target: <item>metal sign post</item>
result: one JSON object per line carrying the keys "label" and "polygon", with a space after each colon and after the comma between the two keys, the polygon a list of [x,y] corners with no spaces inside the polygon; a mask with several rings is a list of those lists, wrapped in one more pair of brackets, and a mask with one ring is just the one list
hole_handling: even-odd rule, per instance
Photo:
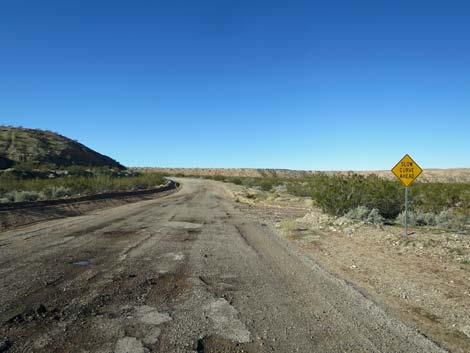
{"label": "metal sign post", "polygon": [[392,173],[396,176],[405,187],[405,221],[404,219],[405,236],[409,235],[408,234],[408,195],[409,191],[408,188],[423,171],[421,167],[407,154],[391,169]]}
{"label": "metal sign post", "polygon": [[404,235],[407,236],[408,234],[408,187],[405,187],[405,219],[404,223],[405,231]]}

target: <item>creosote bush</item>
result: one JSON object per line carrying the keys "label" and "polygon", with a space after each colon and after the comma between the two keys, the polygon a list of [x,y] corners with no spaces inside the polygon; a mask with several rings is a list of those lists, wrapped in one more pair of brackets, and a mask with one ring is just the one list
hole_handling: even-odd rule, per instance
{"label": "creosote bush", "polygon": [[402,209],[403,199],[403,194],[398,183],[391,181],[382,179],[375,175],[363,176],[355,174],[343,175],[329,175],[320,173],[311,176],[306,181],[302,180],[301,182],[293,181],[288,185],[288,191],[300,196],[311,196],[319,207],[324,211],[329,214],[337,216],[341,216],[358,207],[363,206],[371,210],[376,208],[379,214],[385,218],[393,218],[397,216]]}

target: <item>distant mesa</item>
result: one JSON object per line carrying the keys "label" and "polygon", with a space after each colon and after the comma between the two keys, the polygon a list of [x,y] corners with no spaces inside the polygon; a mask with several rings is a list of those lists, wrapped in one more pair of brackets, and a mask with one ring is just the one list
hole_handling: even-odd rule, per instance
{"label": "distant mesa", "polygon": [[[327,171],[299,170],[277,169],[237,168],[150,168],[131,168],[136,171],[157,172],[172,176],[183,176],[236,177],[249,177],[260,178],[260,177],[293,179],[298,178],[305,178],[313,174],[320,173],[325,173],[331,175],[346,175],[352,173],[356,173],[362,175],[369,175],[374,174],[380,177],[388,179],[397,180],[390,170],[360,171]],[[419,177],[416,181],[429,182],[461,182],[470,183],[470,168],[450,168],[448,169],[424,169],[423,173]]]}
{"label": "distant mesa", "polygon": [[36,165],[48,164],[60,169],[60,168],[73,166],[104,167],[114,168],[122,170],[126,168],[115,160],[107,156],[101,154],[89,148],[78,142],[51,131],[18,127],[0,126],[0,169],[5,169],[13,167],[20,164],[29,163]]}

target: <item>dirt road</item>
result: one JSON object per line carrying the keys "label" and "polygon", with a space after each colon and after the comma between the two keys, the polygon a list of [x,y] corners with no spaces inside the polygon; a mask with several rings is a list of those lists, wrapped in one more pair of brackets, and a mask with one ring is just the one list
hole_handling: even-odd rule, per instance
{"label": "dirt road", "polygon": [[184,179],[180,192],[153,200],[130,204],[82,216],[40,223],[32,226],[0,233],[0,351],[19,352],[241,352],[443,352],[433,342],[389,316],[380,308],[354,288],[325,271],[278,236],[267,226],[248,219],[237,207],[223,184],[211,181]]}

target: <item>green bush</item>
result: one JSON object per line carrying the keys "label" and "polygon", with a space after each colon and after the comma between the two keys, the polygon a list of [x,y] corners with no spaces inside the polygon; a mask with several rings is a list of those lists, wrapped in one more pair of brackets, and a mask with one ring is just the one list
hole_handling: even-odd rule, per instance
{"label": "green bush", "polygon": [[295,196],[303,197],[307,197],[312,195],[312,187],[311,183],[303,181],[291,181],[287,183],[287,192]]}
{"label": "green bush", "polygon": [[414,183],[410,188],[410,209],[417,209],[428,212],[438,213],[445,209],[456,207],[460,207],[470,209],[470,184],[462,183]]}
{"label": "green bush", "polygon": [[341,216],[345,214],[349,211],[360,206],[364,206],[370,209],[377,209],[381,216],[387,218],[395,218],[401,210],[403,201],[403,194],[400,190],[398,183],[382,179],[374,175],[368,176],[363,176],[355,174],[346,175],[334,175],[318,174],[312,178],[310,185],[312,197],[323,210],[328,213],[337,216]]}
{"label": "green bush", "polygon": [[271,191],[273,187],[273,183],[268,179],[264,179],[260,181],[259,185],[263,191]]}
{"label": "green bush", "polygon": [[229,181],[236,185],[242,185],[242,180],[240,178],[236,177],[232,178]]}

